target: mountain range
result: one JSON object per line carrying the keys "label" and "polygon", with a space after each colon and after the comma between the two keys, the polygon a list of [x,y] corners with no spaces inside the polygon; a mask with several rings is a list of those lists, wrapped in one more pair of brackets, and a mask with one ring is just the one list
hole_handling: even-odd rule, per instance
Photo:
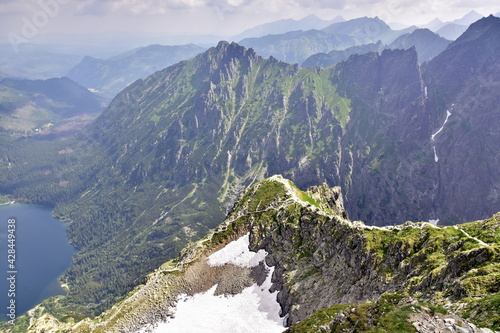
{"label": "mountain range", "polygon": [[408,49],[415,46],[418,56],[418,63],[428,61],[443,51],[451,42],[443,38],[427,29],[417,29],[412,32],[404,34],[399,37],[389,45],[384,45],[380,40],[376,43],[364,44],[359,46],[355,46],[339,51],[334,50],[327,53],[320,53],[312,55],[303,62],[302,67],[315,67],[313,66],[327,67],[346,60],[353,54],[362,54],[370,52],[376,52],[380,54],[384,49]]}
{"label": "mountain range", "polygon": [[385,48],[384,44],[380,41],[376,43],[371,43],[358,46],[353,46],[348,48],[344,50],[334,50],[327,53],[319,53],[312,55],[305,60],[301,65],[306,68],[318,66],[321,67],[328,67],[333,65],[339,62],[347,60],[351,56],[355,54],[363,54],[371,52],[375,52],[380,54]]}
{"label": "mountain range", "polygon": [[438,34],[444,38],[450,40],[454,40],[458,38],[463,32],[465,32],[469,25],[484,17],[482,15],[473,10],[461,18],[448,22],[444,22],[438,19],[437,18],[425,25],[421,28],[427,28]]}
{"label": "mountain range", "polygon": [[[437,18],[420,29],[415,26],[405,28],[401,30],[393,30],[384,22],[377,17],[373,18],[364,17],[345,21],[336,22],[321,28],[310,25],[309,29],[313,30],[300,29],[296,26],[287,26],[289,30],[279,29],[273,32],[271,28],[266,31],[268,35],[258,34],[256,31],[254,37],[249,34],[254,30],[249,30],[248,38],[237,39],[241,45],[252,48],[259,54],[265,57],[272,56],[285,62],[294,63],[307,67],[318,65],[307,57],[316,57],[320,61],[332,65],[337,61],[326,61],[324,54],[331,54],[332,58],[346,60],[346,55],[352,52],[362,51],[364,46],[375,44],[381,42],[389,48],[397,48],[415,46],[419,54],[419,61],[423,62],[429,60],[443,50],[447,44],[446,40],[455,40],[473,23],[484,16],[472,11],[461,18],[450,22],[442,22]],[[270,23],[268,27],[279,26],[280,21]],[[429,29],[437,35],[430,35],[429,31],[421,29]],[[416,30],[416,34],[411,34]]]}
{"label": "mountain range", "polygon": [[300,30],[304,31],[311,30],[320,30],[332,24],[345,21],[345,19],[339,16],[331,20],[324,20],[319,18],[315,15],[309,15],[299,20],[289,19],[285,19],[271,22],[254,27],[243,32],[234,37],[234,40],[241,40],[247,38],[255,38],[273,34],[282,34],[287,32]]}
{"label": "mountain range", "polygon": [[[145,275],[177,255],[188,243],[197,241],[218,225],[229,212],[246,213],[236,202],[251,184],[275,174],[282,174],[302,189],[324,183],[330,186],[341,185],[336,198],[342,197],[346,209],[337,214],[343,219],[362,220],[368,225],[396,225],[408,220],[453,224],[488,218],[500,210],[499,131],[498,107],[500,19],[490,15],[471,25],[464,34],[431,60],[420,65],[415,48],[354,55],[332,67],[306,69],[271,58],[265,60],[257,52],[234,43],[222,42],[190,60],[181,62],[134,82],[117,95],[107,109],[72,141],[63,142],[65,153],[46,154],[46,160],[23,160],[23,149],[49,145],[28,137],[26,146],[16,143],[15,149],[6,147],[0,165],[0,192],[32,202],[54,205],[55,216],[72,221],[68,227],[69,239],[78,249],[73,265],[61,279],[70,286],[70,294],[50,307],[60,318],[96,315],[107,309],[144,281]],[[285,292],[279,300],[285,313],[291,313],[289,324],[294,324],[330,303],[295,309],[294,305],[307,301],[294,288],[293,270],[284,269],[280,273],[284,279],[275,286]],[[321,251],[314,257],[318,246],[331,256],[335,252],[316,242],[309,227],[305,230],[294,257],[302,255],[323,268]],[[461,298],[460,289],[452,289],[446,271],[440,271],[442,280],[418,273],[413,287],[427,292],[435,281],[444,283],[437,290]],[[471,252],[493,258],[492,251],[468,247],[469,237],[462,241],[434,244],[432,249],[452,247],[450,254],[460,257]],[[353,234],[352,247],[344,259],[367,250],[354,240],[380,236],[370,233],[361,235],[341,224],[339,239],[347,240]],[[282,234],[265,232],[259,242],[251,241],[253,249],[275,250]],[[360,302],[385,293],[381,279],[368,280],[370,297],[350,293],[353,302]],[[271,190],[269,197],[253,200],[251,212],[280,204],[280,193]],[[407,281],[396,268],[399,262],[376,266],[395,276],[394,287]],[[385,253],[396,250],[396,246],[371,245],[374,252],[380,251],[382,263]],[[270,219],[271,229],[295,233],[277,220]],[[404,228],[394,228],[395,244],[403,240]],[[475,227],[467,227],[466,232],[476,237],[486,237]],[[311,194],[303,197],[312,205],[321,203]],[[318,272],[299,272],[312,278]],[[437,267],[448,267],[448,262],[439,261]],[[458,269],[457,277],[470,271]],[[425,223],[425,233],[434,230]]]}
{"label": "mountain range", "polygon": [[371,43],[375,43],[380,40],[384,43],[390,43],[403,34],[413,31],[417,27],[414,27],[399,31],[394,31],[385,23],[377,17],[373,18],[364,17],[343,22],[334,23],[320,30],[296,31],[279,34],[272,34],[257,38],[246,38],[238,42],[243,46],[254,49],[260,55],[266,57],[272,56],[282,61],[301,64],[310,56],[317,53],[325,53],[335,50],[343,50],[350,47]]}

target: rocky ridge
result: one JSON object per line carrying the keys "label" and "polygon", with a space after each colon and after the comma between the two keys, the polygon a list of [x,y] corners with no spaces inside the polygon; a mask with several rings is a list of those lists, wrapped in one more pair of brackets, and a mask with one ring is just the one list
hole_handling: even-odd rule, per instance
{"label": "rocky ridge", "polygon": [[175,313],[171,309],[180,293],[193,294],[205,291],[217,283],[220,288],[219,293],[239,293],[243,287],[262,279],[262,268],[246,269],[230,265],[209,267],[206,257],[248,232],[250,236],[250,250],[257,252],[261,248],[267,250],[266,264],[274,267],[272,291],[277,290],[283,315],[288,314],[289,332],[310,332],[339,329],[343,327],[371,327],[382,324],[382,318],[396,311],[404,311],[404,321],[419,332],[432,332],[431,328],[449,327],[453,332],[492,332],[477,325],[498,329],[500,322],[496,300],[500,297],[498,285],[500,226],[500,213],[490,219],[456,226],[440,227],[427,223],[408,223],[391,227],[375,227],[349,221],[345,212],[339,187],[329,188],[326,184],[301,191],[292,182],[279,176],[274,176],[250,187],[235,205],[225,221],[203,239],[184,249],[178,258],[164,264],[148,277],[146,284],[137,287],[126,299],[95,319],[69,324],[56,324],[55,318],[45,315],[33,320],[29,332],[37,332],[42,322],[71,332],[135,332],[146,326],[166,320]]}

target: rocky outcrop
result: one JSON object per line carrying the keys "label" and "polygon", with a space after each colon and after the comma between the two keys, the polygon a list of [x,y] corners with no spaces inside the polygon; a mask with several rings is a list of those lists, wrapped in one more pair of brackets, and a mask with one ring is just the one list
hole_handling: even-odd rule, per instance
{"label": "rocky outcrop", "polygon": [[[487,282],[491,277],[485,270],[484,276],[473,276],[478,269],[495,263],[497,256],[493,244],[485,245],[465,232],[471,225],[460,227],[437,227],[427,223],[416,224],[412,223],[386,228],[367,227],[360,222],[354,223],[344,219],[338,210],[333,214],[318,208],[318,204],[310,207],[298,205],[293,209],[288,206],[277,209],[274,216],[255,217],[250,221],[251,248],[255,250],[262,248],[269,252],[267,259],[269,265],[275,266],[275,286],[280,292],[278,297],[284,312],[289,314],[289,324],[300,321],[321,308],[327,308],[335,304],[356,303],[376,299],[386,292],[396,292],[439,304],[448,304],[450,308],[458,308],[446,302],[455,302],[466,297],[478,297],[474,280],[485,282],[489,287],[483,286],[481,290],[498,290],[493,281]],[[484,225],[497,230],[499,215]],[[334,202],[334,198],[330,197],[325,201]]]}
{"label": "rocky outcrop", "polygon": [[432,315],[427,313],[418,313],[410,316],[410,320],[418,333],[448,332],[469,333],[493,333],[492,329],[484,328],[479,328],[475,325],[460,317],[455,315],[450,315],[436,314]]}

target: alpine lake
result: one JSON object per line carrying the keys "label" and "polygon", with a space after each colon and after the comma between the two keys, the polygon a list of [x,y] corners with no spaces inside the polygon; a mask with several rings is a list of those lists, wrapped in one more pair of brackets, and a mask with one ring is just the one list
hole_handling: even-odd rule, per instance
{"label": "alpine lake", "polygon": [[65,291],[60,284],[59,279],[66,269],[70,267],[75,250],[68,241],[66,233],[66,224],[52,217],[52,209],[44,206],[28,204],[10,204],[0,206],[0,305],[0,321],[9,321],[20,316],[49,297],[65,294]]}

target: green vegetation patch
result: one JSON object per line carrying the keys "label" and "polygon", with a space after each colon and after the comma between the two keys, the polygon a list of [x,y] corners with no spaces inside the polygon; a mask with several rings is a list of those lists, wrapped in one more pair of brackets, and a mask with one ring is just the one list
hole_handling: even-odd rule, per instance
{"label": "green vegetation patch", "polygon": [[398,294],[384,294],[375,302],[367,302],[360,304],[349,304],[335,305],[329,308],[319,310],[304,320],[293,325],[286,331],[292,333],[313,332],[342,332],[346,331],[353,332],[416,332],[416,330],[409,320],[410,313],[421,311],[422,307],[420,305],[400,306],[399,303],[404,297]]}
{"label": "green vegetation patch", "polygon": [[2,205],[8,203],[10,201],[8,197],[1,195],[0,196],[0,205]]}
{"label": "green vegetation patch", "polygon": [[155,114],[149,119],[156,124],[161,118],[162,117],[157,114]]}
{"label": "green vegetation patch", "polygon": [[319,203],[305,192],[296,187],[294,183],[290,181],[288,181],[290,185],[295,191],[296,196],[301,200],[310,204],[314,206],[319,208],[320,207]]}
{"label": "green vegetation patch", "polygon": [[[391,230],[374,228],[364,230],[365,247],[373,254],[377,264],[377,271],[389,277],[394,277],[398,275],[400,263],[411,266],[412,276],[409,280],[408,290],[417,290],[426,289],[436,281],[441,281],[447,276],[453,278],[460,287],[461,293],[456,289],[447,291],[448,295],[453,294],[456,298],[462,293],[468,296],[482,296],[498,292],[500,284],[500,261],[498,245],[488,246],[456,227],[436,227],[429,224],[416,224],[410,223],[400,229],[396,228]],[[475,231],[480,236],[479,229],[486,230],[491,224],[481,222],[467,226],[468,230]]]}
{"label": "green vegetation patch", "polygon": [[466,232],[471,236],[475,237],[486,243],[491,244],[495,243],[498,244],[500,243],[500,212],[490,218],[485,220],[467,223],[456,226]]}
{"label": "green vegetation patch", "polygon": [[252,196],[249,201],[248,208],[250,212],[254,212],[268,207],[272,202],[280,199],[286,194],[286,190],[283,184],[279,182],[275,181],[264,181],[258,188],[256,192]]}
{"label": "green vegetation patch", "polygon": [[487,327],[496,330],[500,330],[500,294],[496,293],[498,294],[487,296],[482,298],[474,299],[470,299],[467,305],[463,314],[465,318],[472,321],[480,327]]}

